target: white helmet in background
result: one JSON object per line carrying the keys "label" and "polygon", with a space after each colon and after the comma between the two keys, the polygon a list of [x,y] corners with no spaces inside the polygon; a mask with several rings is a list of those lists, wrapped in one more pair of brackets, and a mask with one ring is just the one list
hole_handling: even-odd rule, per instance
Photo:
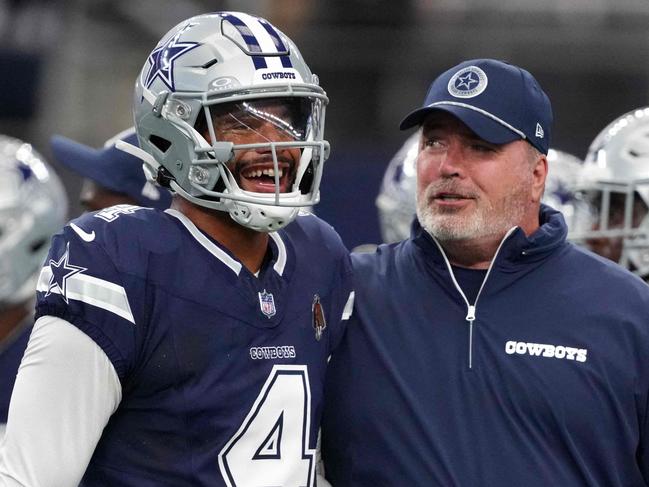
{"label": "white helmet in background", "polygon": [[644,278],[649,276],[649,106],[629,112],[616,119],[601,131],[591,144],[583,166],[579,187],[592,209],[591,224],[587,230],[574,235],[575,240],[588,246],[595,252],[619,263]]}
{"label": "white helmet in background", "polygon": [[52,169],[31,145],[14,138],[0,135],[0,307],[21,303],[35,293],[36,280],[48,251],[50,238],[55,233],[65,224],[67,213],[67,198],[62,184]]}
{"label": "white helmet in background", "polygon": [[569,230],[569,237],[572,232],[578,232],[587,228],[591,214],[588,204],[581,199],[577,187],[581,177],[583,161],[570,153],[554,149],[549,149],[547,157],[548,163],[548,170],[542,202],[555,209],[560,211],[563,215]]}
{"label": "white helmet in background", "polygon": [[419,148],[420,131],[410,136],[390,161],[384,174],[382,185],[376,201],[382,238],[385,243],[397,242],[408,238],[410,234],[410,225],[416,214],[416,164]]}
{"label": "white helmet in background", "polygon": [[[147,154],[139,152],[149,176],[195,204],[229,213],[237,223],[257,231],[273,231],[286,225],[296,217],[300,208],[312,206],[319,201],[319,187],[324,163],[329,153],[329,144],[323,139],[325,110],[328,99],[293,42],[266,20],[239,12],[218,12],[193,17],[176,26],[163,37],[146,61],[136,81],[134,108],[135,123],[140,146]],[[237,176],[226,164],[234,159],[237,151],[264,150],[272,155],[272,169],[254,177],[263,178],[275,189],[268,192],[246,191],[238,185]],[[233,122],[224,132],[237,129],[233,124],[251,131],[257,123],[270,123],[283,134],[282,141],[270,140],[262,136],[254,143],[237,145],[223,139],[213,120],[223,116]],[[277,154],[288,148],[297,149],[301,155],[296,167],[288,168]],[[291,177],[287,190],[280,190],[282,177]],[[281,104],[283,112],[279,115],[275,109],[273,104]]]}

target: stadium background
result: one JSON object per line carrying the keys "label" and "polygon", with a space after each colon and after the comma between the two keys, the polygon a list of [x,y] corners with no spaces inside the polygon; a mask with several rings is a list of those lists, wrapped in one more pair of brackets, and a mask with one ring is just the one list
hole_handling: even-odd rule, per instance
{"label": "stadium background", "polygon": [[64,181],[72,201],[70,216],[81,213],[77,200],[81,178],[52,161],[48,138],[55,133],[95,146],[132,124],[130,108],[134,79],[158,39],[177,22],[195,14],[225,9],[243,11],[264,16],[294,39],[330,97],[325,135],[333,147],[322,184],[322,202],[315,211],[335,226],[348,246],[380,240],[374,202],[386,164],[408,135],[399,132],[397,124],[406,112],[420,104],[433,77],[461,60],[479,57],[494,57],[512,62],[532,71],[552,99],[555,113],[554,147],[584,158],[590,142],[607,123],[628,110],[649,104],[649,0],[270,0],[219,1],[191,0],[0,0],[0,132],[30,141],[55,167]]}

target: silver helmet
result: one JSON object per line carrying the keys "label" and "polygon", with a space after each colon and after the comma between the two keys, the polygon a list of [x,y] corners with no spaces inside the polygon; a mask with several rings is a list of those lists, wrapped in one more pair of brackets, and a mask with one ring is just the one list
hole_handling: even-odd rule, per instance
{"label": "silver helmet", "polygon": [[393,157],[388,165],[383,178],[381,189],[376,201],[382,238],[385,243],[397,242],[408,238],[410,231],[410,225],[416,213],[416,162],[419,149],[420,132],[419,131],[409,137]]}
{"label": "silver helmet", "polygon": [[[146,153],[140,151],[148,177],[156,180],[195,204],[226,212],[239,224],[258,231],[273,231],[286,225],[296,217],[300,208],[311,206],[319,201],[319,187],[324,163],[329,153],[329,143],[323,139],[327,97],[292,41],[264,19],[239,12],[219,12],[193,17],[179,24],[165,35],[147,59],[136,81],[134,108],[135,123],[140,146]],[[248,171],[248,177],[262,179],[265,191],[247,190],[241,187],[242,174],[233,168],[237,156],[252,151],[265,152],[267,160],[266,168]],[[256,134],[244,142],[229,140],[228,134],[238,130]],[[255,128],[269,123],[280,136],[272,140]],[[282,152],[296,154],[293,164],[288,164]]]}
{"label": "silver helmet", "polygon": [[48,251],[50,237],[64,225],[67,213],[67,200],[62,184],[52,169],[31,145],[14,138],[0,135],[0,306],[16,304],[26,300],[35,293],[36,279]]}
{"label": "silver helmet", "polygon": [[591,205],[592,212],[589,229],[573,235],[573,239],[588,246],[594,251],[619,263],[644,278],[649,276],[649,106],[629,112],[619,117],[602,130],[591,144],[583,166],[579,186],[585,200]]}
{"label": "silver helmet", "polygon": [[587,224],[591,215],[589,207],[580,197],[577,186],[581,176],[583,161],[572,154],[560,150],[549,149],[547,157],[548,163],[548,170],[542,202],[559,211],[563,214],[570,233],[577,232],[584,229],[583,225]]}

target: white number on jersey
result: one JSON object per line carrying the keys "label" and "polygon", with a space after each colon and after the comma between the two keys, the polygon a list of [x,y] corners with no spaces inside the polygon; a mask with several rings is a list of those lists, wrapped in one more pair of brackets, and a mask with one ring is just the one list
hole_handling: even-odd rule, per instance
{"label": "white number on jersey", "polygon": [[248,414],[237,432],[228,442],[219,454],[219,465],[221,473],[228,487],[274,486],[289,487],[309,487],[314,486],[315,450],[309,448],[310,416],[311,400],[308,374],[306,365],[275,365]]}
{"label": "white number on jersey", "polygon": [[103,209],[95,214],[94,217],[101,218],[107,222],[111,222],[115,220],[122,214],[131,214],[136,211],[144,208],[137,206],[124,204],[121,204]]}

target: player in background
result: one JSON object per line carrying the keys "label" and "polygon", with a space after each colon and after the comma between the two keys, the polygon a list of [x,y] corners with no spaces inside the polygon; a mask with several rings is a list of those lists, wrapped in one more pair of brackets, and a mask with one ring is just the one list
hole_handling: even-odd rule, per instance
{"label": "player in background", "polygon": [[379,194],[376,200],[376,206],[378,211],[381,234],[384,243],[392,243],[400,241],[410,236],[410,228],[416,213],[416,162],[419,151],[420,134],[416,132],[410,136],[392,158],[387,167],[384,174]]}
{"label": "player in background", "polygon": [[[410,235],[411,226],[416,215],[416,166],[421,134],[417,132],[410,136],[393,157],[386,169],[379,194],[376,201],[383,243],[393,243],[407,239]],[[588,222],[590,217],[589,206],[580,198],[577,188],[583,162],[575,156],[560,150],[550,149],[547,154],[548,170],[542,202],[547,205],[562,212],[570,232],[576,231]]]}
{"label": "player in background", "polygon": [[326,95],[291,40],[263,19],[242,13],[222,12],[189,18],[169,31],[152,51],[137,78],[134,100],[135,125],[140,147],[117,144],[144,160],[148,175],[175,193],[172,208],[165,211],[121,205],[80,217],[56,235],[38,284],[37,320],[23,362],[27,365],[16,383],[5,442],[0,449],[0,478],[10,485],[81,486],[315,486],[315,451],[327,360],[343,334],[341,318],[351,302],[348,253],[333,228],[311,215],[300,215],[300,209],[318,202],[320,178],[330,147],[323,137]]}
{"label": "player in background", "polygon": [[81,205],[88,211],[95,211],[119,204],[128,204],[165,210],[171,205],[171,195],[169,191],[146,180],[141,160],[116,148],[115,144],[119,139],[137,146],[137,136],[133,127],[119,133],[107,140],[102,149],[96,149],[62,136],[54,136],[51,140],[51,148],[57,162],[69,168],[83,177],[83,185],[79,196]]}
{"label": "player in background", "polygon": [[3,435],[9,407],[9,401],[19,364],[24,352],[34,320],[33,311],[37,278],[48,250],[51,235],[58,231],[65,221],[67,213],[67,199],[63,188],[56,174],[40,154],[29,144],[1,134],[0,139],[0,439]]}
{"label": "player in background", "polygon": [[584,200],[589,203],[592,210],[589,214],[579,218],[581,229],[571,236],[573,240],[627,268],[644,279],[649,280],[649,107],[642,107],[624,114],[613,121],[600,132],[590,145],[579,181],[578,188]]}

